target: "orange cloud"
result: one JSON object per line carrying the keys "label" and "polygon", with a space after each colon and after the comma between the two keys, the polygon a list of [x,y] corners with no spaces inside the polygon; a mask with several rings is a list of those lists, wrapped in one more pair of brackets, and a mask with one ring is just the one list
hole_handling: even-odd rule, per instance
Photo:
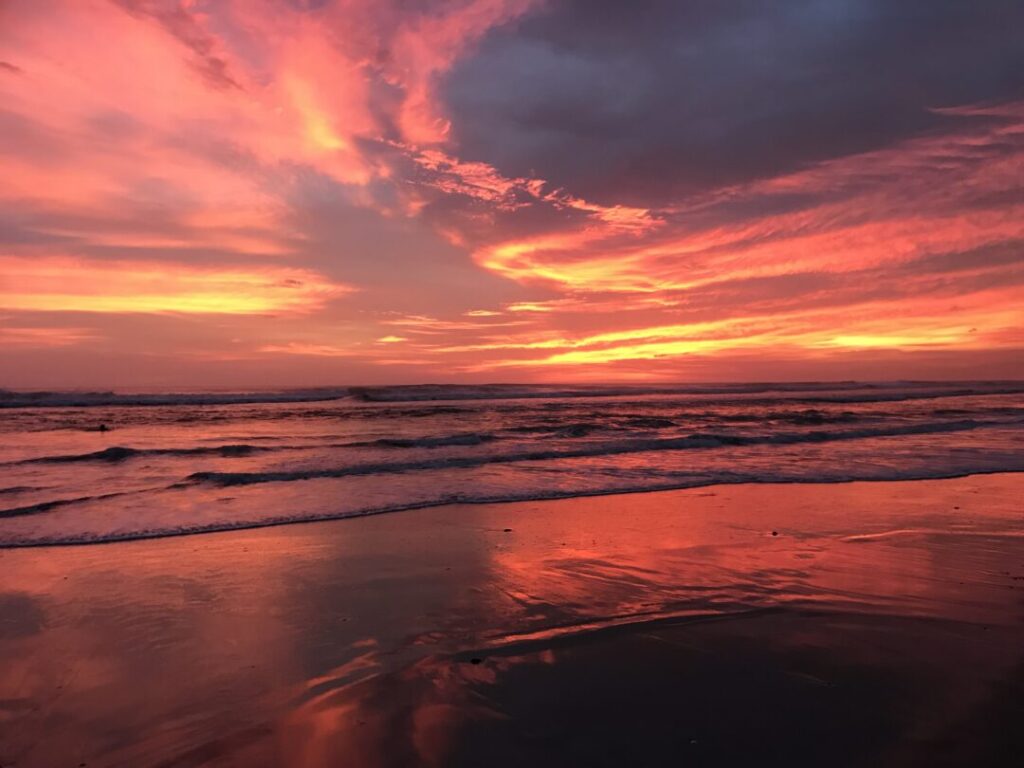
{"label": "orange cloud", "polygon": [[70,257],[0,257],[0,308],[12,310],[71,311],[114,313],[259,314],[278,312],[308,312],[351,290],[346,286],[332,282],[309,270],[279,267],[216,268],[157,262],[110,261],[88,260]]}
{"label": "orange cloud", "polygon": [[[899,146],[823,163],[811,169],[739,187],[732,187],[658,210],[603,208],[579,202],[572,206],[595,214],[580,225],[537,236],[481,246],[473,255],[481,266],[521,282],[543,280],[573,290],[644,292],[691,289],[726,279],[779,275],[812,270],[851,271],[939,252],[961,251],[1024,237],[1024,203],[1019,200],[985,210],[972,203],[979,197],[1014,194],[1024,169],[1024,105],[1014,104],[983,112],[1003,119],[998,125],[909,141]],[[790,213],[746,216],[743,220],[709,227],[698,223],[717,207],[726,215],[730,206],[749,201],[751,209],[770,209],[773,196],[800,194],[817,201]],[[950,114],[975,114],[968,109]]]}
{"label": "orange cloud", "polygon": [[324,357],[352,357],[355,353],[351,348],[332,345],[296,342],[290,342],[286,344],[270,344],[259,347],[257,351],[263,353],[297,355]]}
{"label": "orange cloud", "polygon": [[467,363],[471,371],[556,367],[593,367],[624,361],[678,359],[690,356],[722,356],[740,350],[784,351],[810,357],[833,351],[892,349],[912,350],[931,349],[961,350],[990,348],[1013,338],[1022,318],[1020,307],[1024,305],[1024,286],[984,291],[958,300],[954,304],[931,297],[900,301],[899,305],[876,301],[853,303],[841,313],[816,308],[737,315],[712,321],[650,326],[572,336],[551,331],[538,340],[538,330],[522,331],[520,335],[460,345],[428,347],[436,352],[471,360],[474,354],[485,354],[482,362]]}
{"label": "orange cloud", "polygon": [[77,344],[97,338],[96,332],[90,328],[72,327],[6,327],[0,324],[0,343],[32,347],[62,347]]}

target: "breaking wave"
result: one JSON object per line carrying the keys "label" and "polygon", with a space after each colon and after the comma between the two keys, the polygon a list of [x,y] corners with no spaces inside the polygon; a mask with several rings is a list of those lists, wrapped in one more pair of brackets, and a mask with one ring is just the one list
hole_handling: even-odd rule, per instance
{"label": "breaking wave", "polygon": [[870,429],[769,434],[747,436],[727,434],[695,434],[674,438],[609,441],[577,448],[528,450],[517,453],[456,457],[410,462],[390,462],[359,464],[341,467],[272,472],[197,472],[188,477],[188,481],[211,483],[222,486],[244,485],[357,475],[383,474],[447,468],[466,468],[498,463],[508,463],[607,456],[622,454],[719,448],[725,446],[786,445],[862,439],[966,431],[989,425],[983,422],[965,420]]}

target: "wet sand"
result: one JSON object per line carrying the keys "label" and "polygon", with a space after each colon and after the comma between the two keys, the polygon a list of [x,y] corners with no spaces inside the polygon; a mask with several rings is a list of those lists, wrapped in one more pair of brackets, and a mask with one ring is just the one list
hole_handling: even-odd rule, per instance
{"label": "wet sand", "polygon": [[0,766],[459,766],[716,765],[1017,766],[1024,748],[1024,475],[993,475],[941,481],[724,487],[535,503],[448,507],[353,520],[104,545],[0,551]]}

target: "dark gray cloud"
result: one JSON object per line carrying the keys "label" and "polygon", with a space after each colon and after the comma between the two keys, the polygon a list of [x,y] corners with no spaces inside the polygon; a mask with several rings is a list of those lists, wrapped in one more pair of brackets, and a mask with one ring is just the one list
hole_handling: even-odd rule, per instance
{"label": "dark gray cloud", "polygon": [[476,56],[464,60],[446,81],[444,94],[454,115],[453,130],[463,158],[490,161],[510,176],[541,174],[554,183],[596,200],[657,206],[674,197],[787,171],[841,155],[874,149],[942,127],[950,118],[929,111],[936,107],[1024,97],[1024,3],[1014,0],[789,0],[783,3],[736,0],[644,0],[628,4],[613,0],[564,0],[516,25],[499,29],[486,39]]}

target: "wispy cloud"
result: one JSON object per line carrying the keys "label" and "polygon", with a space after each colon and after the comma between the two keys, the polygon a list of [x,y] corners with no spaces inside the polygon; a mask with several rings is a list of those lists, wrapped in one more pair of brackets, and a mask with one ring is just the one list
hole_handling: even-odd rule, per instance
{"label": "wispy cloud", "polygon": [[11,310],[64,311],[111,313],[256,314],[287,312],[309,312],[352,289],[341,284],[333,283],[308,270],[282,267],[246,268],[199,267],[163,262],[135,262],[87,260],[69,257],[0,257],[0,271],[6,276],[0,283],[0,308]]}

